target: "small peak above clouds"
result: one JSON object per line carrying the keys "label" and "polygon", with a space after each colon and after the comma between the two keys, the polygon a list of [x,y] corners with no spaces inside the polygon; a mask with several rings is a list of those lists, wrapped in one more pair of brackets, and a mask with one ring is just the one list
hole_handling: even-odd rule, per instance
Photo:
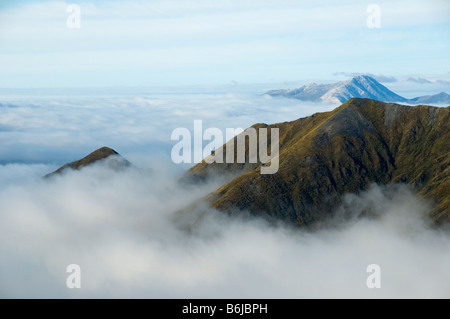
{"label": "small peak above clouds", "polygon": [[372,77],[368,75],[357,75],[346,81],[349,82],[363,82],[361,83],[368,82],[377,82],[374,77]]}
{"label": "small peak above clouds", "polygon": [[126,167],[130,167],[131,163],[114,150],[108,147],[101,147],[83,158],[79,160],[66,164],[59,168],[55,171],[51,173],[46,175],[45,178],[60,174],[64,171],[68,169],[79,170],[85,167],[106,159],[112,160],[108,162],[108,166],[113,169],[120,169]]}

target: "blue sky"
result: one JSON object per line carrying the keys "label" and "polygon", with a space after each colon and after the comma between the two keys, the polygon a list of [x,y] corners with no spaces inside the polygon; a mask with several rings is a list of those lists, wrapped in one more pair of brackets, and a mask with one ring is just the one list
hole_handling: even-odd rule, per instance
{"label": "blue sky", "polygon": [[[0,88],[128,86],[164,86],[238,82],[247,83],[295,81],[305,79],[344,79],[343,73],[359,72],[392,76],[425,75],[444,78],[450,78],[450,2],[444,0],[380,1],[306,1],[232,0],[226,1],[180,0],[132,1],[0,1]],[[69,15],[66,10],[70,3],[77,3],[81,9],[81,29],[67,28],[66,22]],[[365,10],[373,2],[381,8],[381,28],[368,28],[366,23],[369,13]]]}

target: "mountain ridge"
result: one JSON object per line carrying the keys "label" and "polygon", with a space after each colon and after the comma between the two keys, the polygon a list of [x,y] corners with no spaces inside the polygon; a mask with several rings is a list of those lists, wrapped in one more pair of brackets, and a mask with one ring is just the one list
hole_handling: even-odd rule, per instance
{"label": "mountain ridge", "polygon": [[131,163],[114,150],[108,147],[104,146],[92,152],[86,156],[79,160],[65,164],[53,172],[48,174],[43,177],[48,178],[53,176],[62,174],[64,172],[69,169],[75,170],[79,170],[85,167],[90,166],[101,161],[114,157],[115,161],[108,163],[111,168],[115,169],[119,169],[123,167],[127,167],[131,165]]}
{"label": "mountain ridge", "polygon": [[372,77],[365,75],[358,75],[348,80],[338,82],[331,84],[321,84],[311,83],[296,89],[284,89],[267,91],[265,94],[272,96],[280,96],[297,99],[305,101],[309,101],[331,103],[343,103],[351,98],[368,98],[384,102],[398,102],[414,104],[439,103],[450,103],[450,95],[444,92],[433,95],[429,95],[421,96],[409,99],[401,96],[390,90]]}
{"label": "mountain ridge", "polygon": [[280,133],[279,171],[273,175],[260,175],[259,170],[260,163],[245,167],[240,164],[197,164],[188,172],[193,176],[203,178],[209,174],[220,174],[241,169],[241,175],[209,194],[206,199],[212,207],[232,214],[237,211],[246,210],[255,215],[275,217],[302,226],[307,226],[327,218],[345,193],[357,193],[366,189],[373,183],[384,185],[396,183],[407,184],[422,197],[435,204],[429,215],[438,224],[450,221],[450,154],[448,150],[450,139],[449,114],[450,107],[436,107],[423,105],[413,106],[381,102],[369,99],[352,98],[332,111],[320,113],[293,121],[269,125],[268,128],[277,127]]}

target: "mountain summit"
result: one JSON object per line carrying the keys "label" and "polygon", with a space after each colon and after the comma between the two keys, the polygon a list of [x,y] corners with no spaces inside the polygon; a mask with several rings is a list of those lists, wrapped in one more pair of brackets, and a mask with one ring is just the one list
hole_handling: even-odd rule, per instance
{"label": "mountain summit", "polygon": [[111,161],[107,164],[114,169],[118,169],[130,166],[130,163],[117,152],[109,147],[101,147],[80,160],[68,163],[59,168],[55,171],[45,176],[47,178],[59,174],[68,169],[76,170],[80,170],[84,167],[92,165],[102,160],[111,159]]}
{"label": "mountain summit", "polygon": [[199,163],[190,170],[193,177],[200,180],[211,174],[225,174],[240,171],[240,175],[210,194],[207,199],[213,207],[231,213],[244,210],[260,216],[269,216],[282,219],[298,225],[306,226],[330,216],[339,203],[342,196],[347,193],[357,193],[368,188],[372,184],[387,185],[396,183],[407,184],[420,195],[435,203],[430,215],[436,223],[450,221],[450,137],[450,107],[412,106],[381,102],[368,99],[352,98],[331,112],[317,113],[311,116],[293,121],[270,125],[261,124],[253,125],[279,129],[279,171],[272,175],[261,175],[259,169],[260,163],[249,165],[237,164]]}
{"label": "mountain summit", "polygon": [[309,84],[297,89],[279,90],[272,90],[265,93],[272,96],[282,96],[306,101],[310,101],[330,103],[343,103],[351,98],[368,98],[380,101],[389,102],[403,102],[412,104],[433,103],[450,103],[450,96],[444,92],[434,95],[422,96],[410,99],[405,98],[393,92],[373,78],[366,75],[358,75],[346,81],[342,81],[332,84]]}
{"label": "mountain summit", "polygon": [[405,102],[406,99],[394,93],[370,76],[361,75],[352,78],[352,79],[342,82],[338,82],[333,88],[324,94],[321,98],[323,101],[335,103],[343,103],[349,99],[354,97],[363,98],[368,98],[381,101],[394,102]]}

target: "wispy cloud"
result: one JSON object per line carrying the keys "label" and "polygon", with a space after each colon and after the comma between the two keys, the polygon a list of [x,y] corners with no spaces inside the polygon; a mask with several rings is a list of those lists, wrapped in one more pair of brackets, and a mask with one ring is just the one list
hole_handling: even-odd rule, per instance
{"label": "wispy cloud", "polygon": [[450,81],[445,80],[441,80],[439,79],[435,81],[440,84],[449,86],[449,90],[450,88]]}
{"label": "wispy cloud", "polygon": [[384,75],[380,74],[376,75],[371,73],[351,72],[334,72],[333,75],[337,76],[341,76],[341,75],[349,77],[352,77],[360,75],[366,75],[372,77],[378,81],[380,82],[389,83],[397,82],[399,80],[393,76]]}
{"label": "wispy cloud", "polygon": [[411,77],[407,78],[407,81],[413,82],[421,84],[431,84],[432,82],[424,78],[419,77],[417,78],[416,78]]}

